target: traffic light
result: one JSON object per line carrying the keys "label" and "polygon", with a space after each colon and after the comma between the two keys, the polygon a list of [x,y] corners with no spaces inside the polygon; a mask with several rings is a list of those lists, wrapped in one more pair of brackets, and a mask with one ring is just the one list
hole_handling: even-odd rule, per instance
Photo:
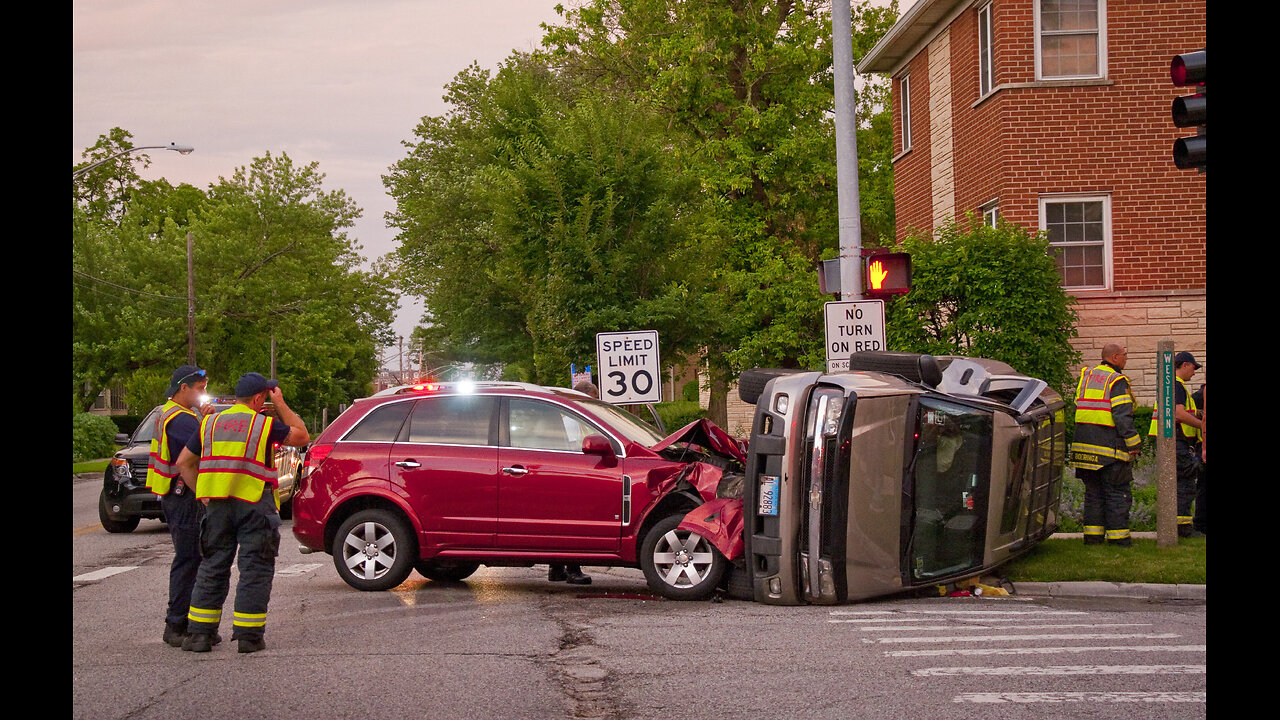
{"label": "traffic light", "polygon": [[1175,98],[1172,105],[1172,118],[1175,126],[1181,128],[1198,127],[1197,135],[1177,139],[1174,144],[1173,155],[1175,166],[1180,169],[1196,168],[1203,171],[1207,164],[1206,141],[1206,88],[1207,72],[1206,49],[1174,56],[1171,63],[1171,79],[1175,87],[1197,86],[1197,94]]}
{"label": "traffic light", "polygon": [[864,295],[870,298],[885,298],[907,293],[911,288],[911,257],[909,253],[882,253],[866,257],[866,278]]}

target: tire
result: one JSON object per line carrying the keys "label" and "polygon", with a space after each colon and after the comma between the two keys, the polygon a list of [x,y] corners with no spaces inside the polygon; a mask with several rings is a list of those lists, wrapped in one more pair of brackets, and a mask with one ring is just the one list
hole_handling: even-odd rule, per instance
{"label": "tire", "polygon": [[105,530],[110,533],[129,533],[136,529],[140,522],[140,518],[136,516],[122,519],[116,519],[111,516],[108,509],[108,502],[105,489],[100,493],[99,510],[100,521]]}
{"label": "tire", "polygon": [[850,371],[873,371],[900,376],[911,382],[923,383],[931,387],[936,387],[941,381],[941,370],[935,357],[925,354],[890,351],[868,351],[855,353],[850,356]]}
{"label": "tire", "polygon": [[735,563],[730,563],[721,583],[727,597],[740,600],[754,600],[754,589],[748,569],[744,565],[739,565]]}
{"label": "tire", "polygon": [[378,591],[390,589],[403,583],[412,570],[417,559],[417,544],[409,523],[399,514],[383,509],[374,508],[357,512],[341,524],[333,542],[332,551],[335,566],[343,580],[354,588],[364,591]]}
{"label": "tire", "polygon": [[755,368],[742,372],[739,377],[738,390],[740,399],[749,404],[756,404],[767,383],[776,377],[798,373],[804,371],[799,369],[774,369]]}
{"label": "tire", "polygon": [[278,511],[279,516],[283,520],[288,520],[292,519],[292,499],[291,499],[282,503]]}
{"label": "tire", "polygon": [[413,566],[416,571],[424,577],[430,580],[444,582],[460,582],[474,573],[479,568],[479,563],[456,562],[427,560],[420,560]]}
{"label": "tire", "polygon": [[640,564],[650,589],[661,596],[675,600],[701,600],[711,595],[717,589],[729,563],[711,543],[696,533],[676,529],[685,515],[678,514],[666,517],[655,524],[647,533],[641,547]]}

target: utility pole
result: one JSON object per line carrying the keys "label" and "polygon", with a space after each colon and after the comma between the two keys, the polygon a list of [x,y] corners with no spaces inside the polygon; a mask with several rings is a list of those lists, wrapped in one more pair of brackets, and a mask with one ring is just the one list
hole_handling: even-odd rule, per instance
{"label": "utility pole", "polygon": [[193,263],[193,233],[189,230],[186,235],[187,283],[187,323],[188,341],[187,364],[195,366],[195,350],[194,309],[195,305]]}
{"label": "utility pole", "polygon": [[852,49],[851,12],[850,0],[835,0],[832,4],[835,124],[837,177],[838,223],[840,254],[840,300],[859,300],[863,298],[859,183],[856,136],[856,95]]}

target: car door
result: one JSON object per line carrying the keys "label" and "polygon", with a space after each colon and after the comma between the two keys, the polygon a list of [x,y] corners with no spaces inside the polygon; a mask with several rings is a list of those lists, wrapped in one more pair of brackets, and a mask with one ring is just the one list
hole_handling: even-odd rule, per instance
{"label": "car door", "polygon": [[407,423],[391,453],[391,472],[421,522],[424,557],[449,548],[488,548],[493,546],[498,504],[497,398],[491,396],[462,394],[428,397],[418,400],[411,412]]}
{"label": "car door", "polygon": [[512,549],[575,552],[614,552],[618,551],[623,509],[623,463],[582,453],[582,439],[589,434],[609,435],[568,406],[532,398],[508,397],[504,403],[501,441],[499,450],[498,527],[497,546]]}

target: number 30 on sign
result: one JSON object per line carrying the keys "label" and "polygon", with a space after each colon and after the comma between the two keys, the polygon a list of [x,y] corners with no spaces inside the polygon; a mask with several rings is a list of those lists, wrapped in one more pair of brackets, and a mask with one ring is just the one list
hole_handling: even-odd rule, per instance
{"label": "number 30 on sign", "polygon": [[601,399],[616,404],[656,403],[661,401],[662,393],[658,335],[657,331],[597,333],[597,349]]}

